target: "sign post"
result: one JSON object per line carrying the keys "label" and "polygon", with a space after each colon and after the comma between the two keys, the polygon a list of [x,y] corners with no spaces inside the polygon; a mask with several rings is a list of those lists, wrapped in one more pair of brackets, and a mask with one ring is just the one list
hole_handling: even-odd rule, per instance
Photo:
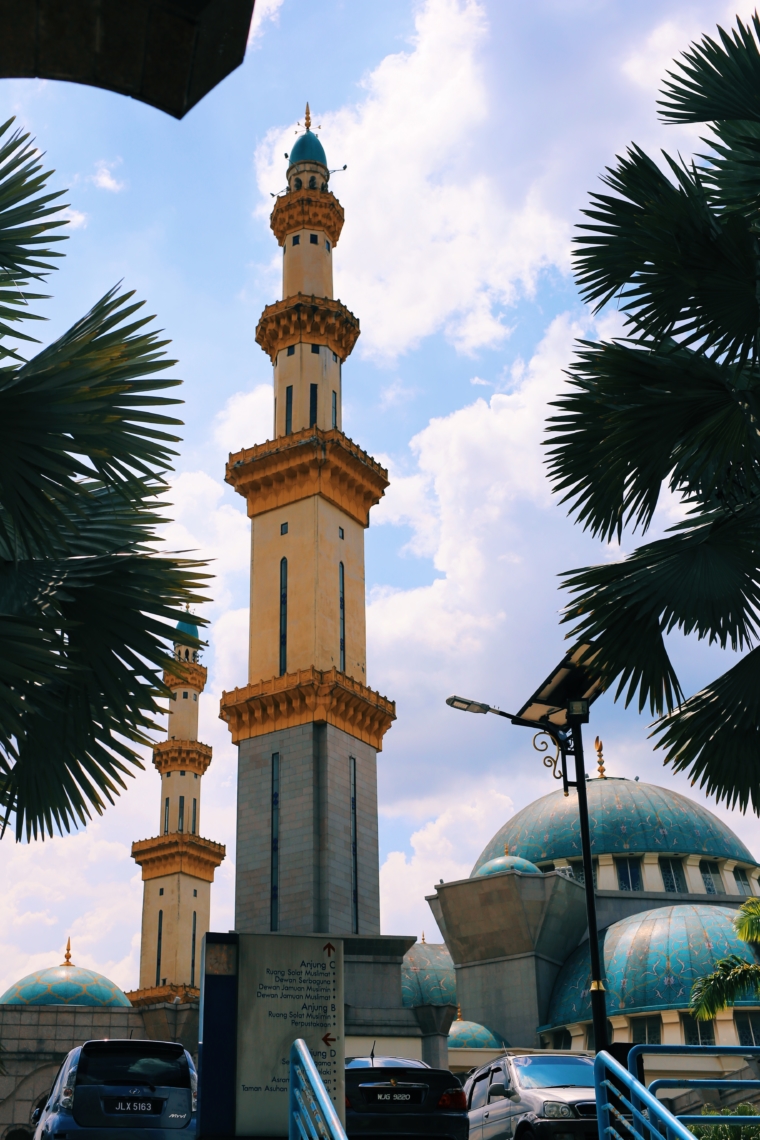
{"label": "sign post", "polygon": [[[219,952],[210,950],[215,939],[235,940],[235,955],[225,948],[226,957],[236,965],[236,1018],[216,1019],[212,1005],[216,975],[202,976],[202,1001],[200,1067],[200,1136],[219,1135],[218,1119],[234,1120],[234,1136],[288,1136],[289,1049],[297,1037],[304,1040],[342,1123],[345,1119],[345,1059],[343,965],[343,940],[326,936],[256,935],[209,935],[205,938],[204,959],[213,971]],[[220,1092],[218,1082],[211,1087],[204,1070],[210,1074],[220,1050],[229,1058],[234,1051],[235,1086],[226,1083],[225,1099],[234,1103],[212,1107]]]}

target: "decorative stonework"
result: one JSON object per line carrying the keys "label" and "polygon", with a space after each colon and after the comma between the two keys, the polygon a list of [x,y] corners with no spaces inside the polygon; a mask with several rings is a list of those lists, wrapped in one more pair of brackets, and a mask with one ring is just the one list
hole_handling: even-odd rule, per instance
{"label": "decorative stonework", "polygon": [[270,219],[270,225],[281,247],[287,235],[299,229],[320,229],[326,232],[333,245],[337,244],[344,222],[344,210],[332,192],[303,189],[299,191],[289,191],[277,198]]}
{"label": "decorative stonework", "polygon": [[200,1001],[200,989],[186,984],[169,984],[125,992],[133,1007],[137,1008],[164,1003],[175,1003],[184,1005]]}
{"label": "decorative stonework", "polygon": [[170,772],[188,770],[200,776],[204,774],[211,763],[212,753],[212,747],[196,741],[179,741],[170,739],[158,743],[153,749],[153,764],[161,775]]}
{"label": "decorative stonework", "polygon": [[337,429],[324,430],[314,427],[230,455],[225,480],[247,499],[249,518],[313,495],[321,495],[365,527],[369,525],[369,511],[380,499],[389,483],[386,470]]}
{"label": "decorative stonework", "polygon": [[177,661],[177,672],[165,671],[163,679],[166,686],[173,689],[186,685],[189,688],[196,689],[199,693],[203,691],[207,678],[207,668],[199,664],[188,661]]}
{"label": "decorative stonework", "polygon": [[359,320],[338,300],[323,298],[297,293],[292,296],[265,307],[256,329],[256,341],[269,356],[274,364],[278,352],[291,345],[302,342],[325,345],[335,352],[343,362],[352,351],[360,332]]}
{"label": "decorative stonework", "polygon": [[174,832],[133,843],[131,851],[132,858],[141,866],[143,881],[180,872],[208,882],[213,882],[215,870],[225,858],[226,850],[224,845],[183,832]]}
{"label": "decorative stonework", "polygon": [[313,667],[222,693],[220,716],[228,725],[234,743],[278,730],[309,723],[329,723],[380,751],[384,735],[396,718],[395,703],[334,668],[324,672]]}

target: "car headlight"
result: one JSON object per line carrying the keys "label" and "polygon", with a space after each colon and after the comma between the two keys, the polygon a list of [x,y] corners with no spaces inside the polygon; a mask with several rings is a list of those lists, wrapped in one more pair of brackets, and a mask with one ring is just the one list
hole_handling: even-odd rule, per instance
{"label": "car headlight", "polygon": [[548,1101],[543,1103],[543,1116],[552,1119],[565,1119],[573,1117],[573,1113],[571,1108],[568,1104],[561,1102]]}

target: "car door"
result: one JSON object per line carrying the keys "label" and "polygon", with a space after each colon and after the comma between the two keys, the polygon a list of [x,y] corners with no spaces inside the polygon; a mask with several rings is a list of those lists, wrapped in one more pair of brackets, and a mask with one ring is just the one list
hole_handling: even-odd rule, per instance
{"label": "car door", "polygon": [[482,1140],[483,1132],[484,1113],[488,1111],[487,1101],[490,1078],[490,1071],[486,1070],[485,1072],[477,1075],[470,1090],[468,1109],[469,1121],[469,1140]]}
{"label": "car door", "polygon": [[511,1118],[514,1113],[514,1107],[511,1101],[506,1097],[495,1099],[490,1099],[490,1088],[498,1084],[507,1085],[508,1079],[504,1069],[500,1066],[492,1068],[489,1077],[489,1097],[483,1116],[483,1125],[482,1140],[505,1140],[512,1135]]}

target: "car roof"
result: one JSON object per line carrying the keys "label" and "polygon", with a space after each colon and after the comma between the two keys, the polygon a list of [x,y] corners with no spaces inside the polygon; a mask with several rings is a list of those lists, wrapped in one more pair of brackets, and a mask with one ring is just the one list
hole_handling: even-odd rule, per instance
{"label": "car roof", "polygon": [[376,1056],[374,1057],[347,1057],[345,1061],[346,1068],[418,1068],[429,1069],[430,1065],[420,1060],[402,1057]]}

